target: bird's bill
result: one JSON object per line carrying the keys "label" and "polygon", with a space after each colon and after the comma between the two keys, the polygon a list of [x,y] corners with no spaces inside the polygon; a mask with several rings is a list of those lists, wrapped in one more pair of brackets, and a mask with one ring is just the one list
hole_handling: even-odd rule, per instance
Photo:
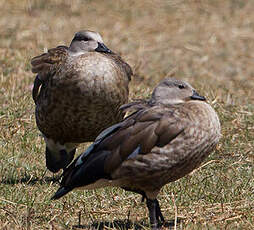
{"label": "bird's bill", "polygon": [[206,98],[200,95],[195,91],[193,91],[193,93],[191,97],[190,98],[194,100],[200,100],[205,101],[206,99]]}
{"label": "bird's bill", "polygon": [[106,47],[104,43],[102,43],[98,42],[98,46],[95,50],[95,51],[100,52],[109,53],[113,53],[110,49]]}

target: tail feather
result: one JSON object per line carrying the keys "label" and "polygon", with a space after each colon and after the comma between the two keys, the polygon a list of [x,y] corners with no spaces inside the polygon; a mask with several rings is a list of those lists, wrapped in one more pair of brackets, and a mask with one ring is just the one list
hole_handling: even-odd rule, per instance
{"label": "tail feather", "polygon": [[55,200],[60,198],[72,190],[72,188],[64,187],[60,187],[54,195],[54,196],[51,197],[51,200]]}

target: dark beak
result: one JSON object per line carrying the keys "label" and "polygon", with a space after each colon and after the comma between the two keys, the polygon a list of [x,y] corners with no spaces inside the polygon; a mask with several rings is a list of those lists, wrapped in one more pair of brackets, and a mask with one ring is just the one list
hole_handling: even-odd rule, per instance
{"label": "dark beak", "polygon": [[199,100],[204,101],[207,99],[205,97],[201,96],[195,91],[193,91],[193,94],[190,98],[194,100]]}
{"label": "dark beak", "polygon": [[98,46],[95,50],[95,51],[99,52],[110,53],[114,53],[109,49],[102,43],[98,42]]}

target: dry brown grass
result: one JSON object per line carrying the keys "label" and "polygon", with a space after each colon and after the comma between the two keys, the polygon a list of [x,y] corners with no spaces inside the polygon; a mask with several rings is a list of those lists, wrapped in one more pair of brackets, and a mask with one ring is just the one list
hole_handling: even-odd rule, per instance
{"label": "dry brown grass", "polygon": [[104,221],[115,224],[116,229],[117,220],[125,220],[130,212],[129,219],[137,224],[147,224],[147,211],[139,196],[115,188],[71,193],[59,201],[51,202],[50,198],[58,186],[49,180],[52,175],[45,171],[44,144],[36,127],[33,113],[34,107],[31,95],[31,87],[34,77],[30,70],[30,59],[47,48],[69,43],[74,33],[81,29],[89,29],[99,31],[103,36],[106,45],[119,53],[131,64],[135,72],[131,87],[131,98],[146,97],[157,82],[166,76],[174,76],[188,81],[207,97],[217,111],[221,120],[223,137],[217,149],[209,158],[205,165],[183,179],[164,187],[159,198],[166,220],[175,220],[175,213],[181,219],[178,229],[254,229],[254,106],[253,102],[254,98],[254,1],[228,0],[162,0],[118,1],[80,0],[74,1],[54,0],[50,1],[36,0],[0,0],[1,15],[0,20],[0,104],[0,229],[70,229],[77,224],[80,211],[82,224],[86,225]]}

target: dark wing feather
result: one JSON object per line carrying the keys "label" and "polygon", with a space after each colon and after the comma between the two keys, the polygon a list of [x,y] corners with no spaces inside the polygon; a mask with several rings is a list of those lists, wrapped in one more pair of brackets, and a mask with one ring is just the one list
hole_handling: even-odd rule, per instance
{"label": "dark wing feather", "polygon": [[138,112],[130,116],[127,120],[133,120],[132,125],[128,127],[123,127],[118,130],[114,134],[107,138],[99,145],[98,149],[106,149],[111,152],[107,159],[105,163],[105,172],[111,173],[122,164],[122,162],[128,158],[135,151],[139,148],[138,154],[145,154],[150,153],[151,149],[156,146],[161,147],[168,144],[181,133],[184,129],[184,124],[178,121],[174,114],[174,108],[167,108],[163,106],[154,106]]}
{"label": "dark wing feather", "polygon": [[58,47],[48,50],[48,52],[35,57],[31,59],[32,71],[33,73],[37,73],[36,77],[34,81],[34,84],[32,92],[32,96],[35,103],[36,105],[37,103],[37,98],[39,94],[40,88],[42,84],[55,74],[57,67],[66,59],[68,47],[64,46],[58,46]]}
{"label": "dark wing feather", "polygon": [[106,157],[108,153],[105,151],[101,152],[98,152],[94,154],[93,153],[93,158],[89,158],[85,163],[81,164],[77,164],[77,160],[81,158],[79,157],[65,170],[63,174],[63,178],[61,182],[61,186],[51,199],[58,199],[60,198],[69,192],[76,187],[79,187],[93,183],[98,180],[102,178],[110,179],[110,175],[109,175],[104,172],[104,162]]}
{"label": "dark wing feather", "polygon": [[181,121],[177,116],[173,116],[173,113],[170,117],[170,113],[168,114],[166,114],[161,118],[159,123],[154,132],[158,137],[158,139],[156,145],[158,147],[162,147],[166,145],[171,141],[177,137],[178,135],[184,131],[184,122]]}
{"label": "dark wing feather", "polygon": [[33,73],[37,73],[42,81],[45,81],[49,76],[47,75],[52,75],[52,73],[57,67],[59,65],[66,59],[68,47],[64,46],[59,46],[55,48],[53,48],[48,50],[48,52],[35,57],[31,59],[32,71]]}
{"label": "dark wing feather", "polygon": [[157,106],[151,106],[147,104],[146,109],[142,109],[137,111],[131,115],[122,122],[113,126],[102,132],[93,144],[89,148],[68,167],[64,174],[61,184],[67,190],[59,189],[59,194],[65,194],[63,191],[69,192],[73,188],[87,185],[94,183],[98,180],[103,178],[110,179],[110,175],[127,159],[135,157],[139,154],[149,154],[154,146],[161,147],[168,144],[184,130],[184,125],[176,120],[174,113],[174,107],[168,108],[161,105]]}

